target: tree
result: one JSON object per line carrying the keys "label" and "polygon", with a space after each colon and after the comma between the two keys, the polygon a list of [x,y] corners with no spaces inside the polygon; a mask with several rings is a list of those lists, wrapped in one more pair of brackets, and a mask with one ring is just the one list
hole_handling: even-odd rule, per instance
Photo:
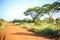
{"label": "tree", "polygon": [[31,16],[33,19],[33,21],[37,20],[35,19],[40,20],[40,17],[43,16],[43,12],[41,11],[45,10],[41,7],[35,7],[33,8],[29,8],[26,10],[27,11],[23,13],[26,15],[27,17],[27,15],[31,15]]}
{"label": "tree", "polygon": [[46,4],[41,7],[45,8],[44,13],[47,13],[45,14],[49,15],[50,21],[51,24],[53,21],[53,16],[57,9],[58,10],[59,9],[57,4],[59,4],[55,2],[52,4]]}
{"label": "tree", "polygon": [[33,23],[33,20],[26,18],[24,18],[23,21],[29,23]]}
{"label": "tree", "polygon": [[15,23],[16,22],[17,24],[18,20],[16,19],[15,19],[11,22]]}
{"label": "tree", "polygon": [[56,2],[58,1],[55,2],[51,4],[46,4],[42,6],[44,9],[44,13],[48,15],[49,15],[49,16],[50,20],[49,18],[51,24],[53,21],[53,16],[56,12],[60,11],[60,2]]}

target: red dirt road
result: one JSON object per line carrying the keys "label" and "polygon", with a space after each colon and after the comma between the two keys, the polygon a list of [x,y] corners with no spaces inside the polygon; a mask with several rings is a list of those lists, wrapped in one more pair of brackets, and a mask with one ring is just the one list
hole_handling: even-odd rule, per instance
{"label": "red dirt road", "polygon": [[8,28],[4,31],[4,36],[5,34],[4,38],[3,36],[1,40],[51,40],[44,37],[39,36],[32,32],[30,32],[23,28],[10,23]]}

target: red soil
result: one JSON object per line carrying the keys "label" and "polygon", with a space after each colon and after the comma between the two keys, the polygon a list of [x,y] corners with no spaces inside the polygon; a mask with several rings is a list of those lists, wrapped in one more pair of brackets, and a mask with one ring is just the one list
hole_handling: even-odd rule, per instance
{"label": "red soil", "polygon": [[[32,32],[27,31],[27,29],[22,28],[22,27],[14,25],[15,24],[10,23],[8,28],[5,30],[3,31],[5,32],[0,33],[0,38],[1,37],[0,40],[52,40],[45,37],[40,36]],[[2,35],[2,38],[1,36]]]}

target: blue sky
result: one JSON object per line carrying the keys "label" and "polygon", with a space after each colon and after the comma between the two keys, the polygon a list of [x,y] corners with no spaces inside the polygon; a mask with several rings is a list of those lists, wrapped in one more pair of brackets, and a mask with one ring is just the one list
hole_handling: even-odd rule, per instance
{"label": "blue sky", "polygon": [[[32,18],[29,16],[24,16],[23,12],[27,10],[25,9],[31,8],[29,7],[41,6],[48,3],[53,3],[54,1],[58,1],[56,0],[0,0],[0,18],[2,18],[8,21],[15,19],[21,19],[28,18]],[[56,14],[55,17],[53,18],[56,18],[56,16],[59,17],[60,17],[60,14]]]}

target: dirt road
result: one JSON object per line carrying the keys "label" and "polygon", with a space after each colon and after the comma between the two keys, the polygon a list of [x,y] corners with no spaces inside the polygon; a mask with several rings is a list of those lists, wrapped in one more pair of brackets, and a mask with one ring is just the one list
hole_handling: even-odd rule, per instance
{"label": "dirt road", "polygon": [[27,31],[27,30],[19,26],[13,25],[15,24],[10,23],[8,27],[4,32],[3,34],[6,36],[3,36],[1,40],[51,40],[44,37],[37,35],[35,33]]}

